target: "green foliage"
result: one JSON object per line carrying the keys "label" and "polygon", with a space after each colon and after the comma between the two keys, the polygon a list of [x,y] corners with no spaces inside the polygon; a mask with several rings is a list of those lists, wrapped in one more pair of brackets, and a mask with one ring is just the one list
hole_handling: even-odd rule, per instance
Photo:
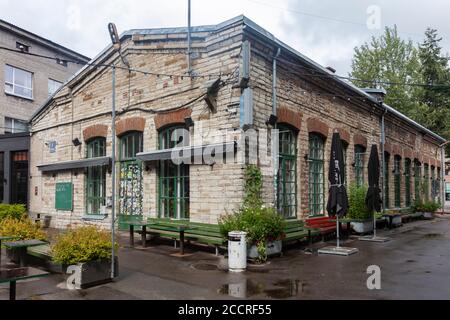
{"label": "green foliage", "polygon": [[[94,261],[110,260],[112,248],[111,235],[109,232],[101,230],[93,226],[81,227],[76,229],[70,230],[66,233],[58,236],[56,242],[52,247],[52,251],[53,259],[56,263],[60,263],[64,265],[70,265],[87,262]],[[118,248],[117,243],[115,248]]]}
{"label": "green foliage", "polygon": [[0,236],[12,237],[14,241],[27,240],[31,240],[35,239],[45,241],[47,237],[46,233],[36,224],[27,217],[22,217],[21,219],[17,219],[14,217],[8,217],[0,221]]}
{"label": "green foliage", "polygon": [[258,207],[262,205],[261,193],[262,187],[262,175],[261,171],[259,167],[255,165],[248,165],[245,170],[245,175],[244,177],[245,181],[244,192],[245,190],[244,206],[249,207]]}
{"label": "green foliage", "polygon": [[348,218],[352,219],[361,220],[367,220],[373,218],[373,213],[366,208],[365,201],[368,189],[367,186],[359,186],[352,184],[349,188],[349,205]]}
{"label": "green foliage", "polygon": [[21,219],[26,216],[26,206],[24,205],[18,205],[0,204],[0,221],[5,219],[9,217],[12,218],[17,219]]}
{"label": "green foliage", "polygon": [[414,212],[418,212],[429,213],[433,213],[437,211],[437,210],[441,208],[441,204],[437,203],[439,202],[431,201],[426,201],[424,202],[420,200],[416,200],[414,203],[413,208]]}
{"label": "green foliage", "polygon": [[373,37],[371,41],[355,49],[350,77],[369,81],[354,80],[355,85],[362,87],[384,88],[387,92],[385,102],[433,131],[445,137],[450,138],[450,92],[447,87],[431,86],[412,86],[407,84],[416,83],[422,83],[434,85],[443,84],[448,84],[450,79],[450,72],[448,64],[448,58],[441,53],[440,40],[435,29],[426,29],[424,42],[417,46],[411,41],[406,41],[399,37],[396,26],[392,28],[387,27],[384,34],[379,37]]}

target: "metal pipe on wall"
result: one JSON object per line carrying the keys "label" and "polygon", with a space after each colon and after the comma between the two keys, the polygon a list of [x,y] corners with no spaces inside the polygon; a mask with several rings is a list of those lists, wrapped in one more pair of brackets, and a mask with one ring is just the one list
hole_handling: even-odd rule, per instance
{"label": "metal pipe on wall", "polygon": [[113,64],[112,71],[112,123],[111,127],[112,137],[112,154],[111,156],[112,160],[111,164],[112,168],[112,201],[111,224],[111,234],[112,246],[111,269],[111,279],[115,279],[115,237],[116,203],[116,128],[115,124],[116,116],[116,104],[115,100],[116,96],[116,68]]}
{"label": "metal pipe on wall", "polygon": [[[382,167],[380,171],[381,171],[381,179],[382,183],[381,188],[382,193],[381,197],[382,201],[382,212],[384,213],[386,208],[385,189],[385,165],[386,167],[385,160],[385,146],[386,142],[385,123],[385,117],[388,113],[388,109],[386,107],[385,110],[381,117],[381,161]],[[381,107],[385,107],[384,106],[383,102],[380,103]]]}
{"label": "metal pipe on wall", "polygon": [[191,60],[191,0],[188,0],[188,31],[187,29],[188,47],[187,57],[188,63],[188,74],[190,75],[192,71]]}
{"label": "metal pipe on wall", "polygon": [[[272,114],[277,117],[277,108],[278,110],[277,101],[277,92],[276,88],[277,82],[277,60],[281,53],[281,48],[278,48],[276,53],[273,59],[273,74],[272,89],[273,99]],[[278,171],[278,156],[279,158],[278,152],[274,152],[273,148],[274,144],[272,142],[272,147],[274,170],[274,206],[277,207],[278,199],[278,183],[277,179]],[[274,130],[277,130],[277,125],[275,122]],[[273,134],[272,137],[273,140]]]}

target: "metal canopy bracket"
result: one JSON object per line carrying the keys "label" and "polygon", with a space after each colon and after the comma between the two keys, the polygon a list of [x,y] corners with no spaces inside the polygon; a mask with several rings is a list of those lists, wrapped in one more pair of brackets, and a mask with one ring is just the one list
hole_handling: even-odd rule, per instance
{"label": "metal canopy bracket", "polygon": [[220,88],[221,79],[219,77],[218,79],[206,82],[207,93],[204,99],[208,106],[214,114],[215,113],[217,112],[217,95]]}
{"label": "metal canopy bracket", "polygon": [[39,171],[44,172],[48,172],[68,170],[85,168],[97,166],[107,166],[111,164],[111,157],[99,157],[97,158],[93,158],[71,161],[67,161],[50,164],[46,164],[37,166]]}

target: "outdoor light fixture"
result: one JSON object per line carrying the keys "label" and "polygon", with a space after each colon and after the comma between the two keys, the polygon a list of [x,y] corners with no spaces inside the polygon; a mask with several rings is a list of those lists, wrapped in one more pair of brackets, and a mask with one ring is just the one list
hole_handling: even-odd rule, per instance
{"label": "outdoor light fixture", "polygon": [[118,50],[120,49],[120,41],[116,26],[114,23],[109,23],[108,26],[108,28],[110,35],[112,43],[115,49]]}
{"label": "outdoor light fixture", "polygon": [[73,140],[72,141],[73,145],[76,147],[80,146],[81,144],[82,146],[82,142],[77,138]]}
{"label": "outdoor light fixture", "polygon": [[266,123],[266,125],[271,125],[273,127],[277,124],[278,120],[278,117],[272,114]]}
{"label": "outdoor light fixture", "polygon": [[185,124],[187,128],[193,127],[194,126],[194,122],[192,118],[190,117],[186,117],[185,120]]}

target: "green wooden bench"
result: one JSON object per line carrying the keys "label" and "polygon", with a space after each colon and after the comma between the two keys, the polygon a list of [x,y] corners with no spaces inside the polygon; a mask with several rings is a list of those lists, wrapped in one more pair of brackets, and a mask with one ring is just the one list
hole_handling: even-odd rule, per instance
{"label": "green wooden bench", "polygon": [[303,240],[307,239],[311,242],[313,237],[319,235],[319,231],[313,228],[306,228],[304,221],[296,220],[288,220],[284,230],[285,236],[282,243],[288,244],[287,243],[296,241],[299,242]]}

